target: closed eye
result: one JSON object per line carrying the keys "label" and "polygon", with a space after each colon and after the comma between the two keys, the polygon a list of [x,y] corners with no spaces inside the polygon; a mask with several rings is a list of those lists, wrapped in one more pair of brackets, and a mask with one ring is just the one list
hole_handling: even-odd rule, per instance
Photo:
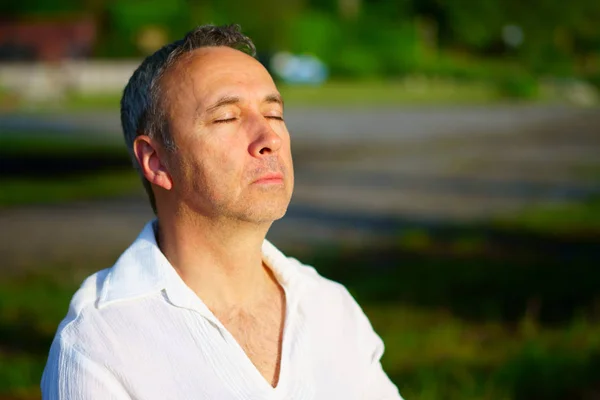
{"label": "closed eye", "polygon": [[283,117],[281,116],[266,116],[266,118],[271,119],[277,120],[280,121],[284,121]]}
{"label": "closed eye", "polygon": [[215,120],[214,123],[227,123],[235,121],[238,118],[229,118],[225,119]]}

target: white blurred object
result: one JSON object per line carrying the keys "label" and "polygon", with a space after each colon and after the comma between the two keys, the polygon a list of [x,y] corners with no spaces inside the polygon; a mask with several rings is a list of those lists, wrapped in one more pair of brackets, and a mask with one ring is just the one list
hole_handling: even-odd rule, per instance
{"label": "white blurred object", "polygon": [[287,52],[278,52],[270,60],[269,66],[276,76],[287,83],[302,84],[321,84],[328,78],[328,70],[325,64],[315,56],[309,55],[297,55]]}
{"label": "white blurred object", "polygon": [[591,84],[585,81],[573,79],[564,85],[563,90],[564,97],[570,102],[576,105],[583,106],[593,106],[599,103],[600,99],[600,96],[597,89]]}
{"label": "white blurred object", "polygon": [[50,100],[62,98],[67,91],[85,94],[110,94],[122,91],[140,61],[136,60],[120,62],[95,60],[85,61],[66,60],[59,63],[10,63],[0,64],[0,87],[7,90],[18,94],[27,100]]}
{"label": "white blurred object", "polygon": [[524,33],[521,27],[516,25],[508,24],[510,25],[505,25],[502,29],[502,38],[505,44],[513,48],[517,48],[523,43],[524,39]]}

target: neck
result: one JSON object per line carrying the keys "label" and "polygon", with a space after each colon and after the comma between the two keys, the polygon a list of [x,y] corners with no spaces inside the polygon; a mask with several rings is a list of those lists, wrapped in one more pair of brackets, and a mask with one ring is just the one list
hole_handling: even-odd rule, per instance
{"label": "neck", "polygon": [[179,213],[165,218],[159,215],[159,247],[169,261],[184,281],[202,300],[212,311],[237,307],[241,304],[251,304],[258,300],[267,287],[273,283],[272,277],[262,261],[262,245],[270,224],[261,225],[224,219],[215,220],[189,213]]}

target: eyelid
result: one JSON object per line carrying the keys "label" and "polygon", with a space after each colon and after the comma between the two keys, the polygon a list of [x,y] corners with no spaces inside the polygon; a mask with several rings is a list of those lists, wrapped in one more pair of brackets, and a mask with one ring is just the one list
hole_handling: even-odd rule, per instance
{"label": "eyelid", "polygon": [[264,117],[266,118],[270,118],[283,120],[284,119],[284,115],[283,110],[277,109],[275,108],[271,108],[264,113]]}
{"label": "eyelid", "polygon": [[223,118],[217,119],[212,122],[216,123],[225,123],[232,122],[238,119],[236,118],[238,117],[231,117],[227,118]]}
{"label": "eyelid", "polygon": [[231,121],[236,119],[239,117],[239,113],[231,111],[225,111],[219,113],[214,116],[213,121],[219,123]]}

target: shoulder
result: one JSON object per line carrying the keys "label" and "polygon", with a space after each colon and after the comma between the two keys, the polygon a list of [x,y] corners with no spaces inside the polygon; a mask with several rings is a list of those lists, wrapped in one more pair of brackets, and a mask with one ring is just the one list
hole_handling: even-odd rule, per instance
{"label": "shoulder", "polygon": [[110,267],[95,273],[87,278],[86,278],[71,300],[68,311],[66,316],[60,324],[57,330],[55,339],[60,343],[79,347],[78,344],[84,344],[82,339],[91,334],[96,330],[99,317],[98,310],[98,301],[110,272]]}
{"label": "shoulder", "polygon": [[99,396],[106,398],[116,398],[115,394],[123,392],[119,383],[111,373],[109,365],[114,358],[109,350],[109,341],[106,333],[110,331],[110,324],[103,317],[97,306],[102,288],[109,275],[109,269],[105,269],[94,274],[87,278],[72,298],[67,315],[60,324],[51,346],[41,379],[40,386],[43,398],[89,398]]}
{"label": "shoulder", "polygon": [[362,310],[347,288],[343,284],[322,276],[314,266],[304,264],[295,258],[288,257],[289,262],[297,271],[299,280],[303,281],[302,296],[305,302],[313,303],[317,307],[342,316],[351,317],[351,315],[362,314]]}
{"label": "shoulder", "polygon": [[263,253],[266,261],[272,268],[286,289],[295,301],[297,300],[315,325],[330,326],[341,326],[351,329],[358,325],[370,330],[370,324],[364,312],[344,285],[322,276],[313,266],[307,265],[292,257],[286,256],[266,240],[263,245]]}
{"label": "shoulder", "polygon": [[334,295],[343,295],[348,292],[342,284],[325,277],[321,275],[315,267],[311,265],[305,264],[293,257],[286,257],[289,263],[297,272],[298,278],[304,281],[314,290],[328,293]]}
{"label": "shoulder", "polygon": [[[357,348],[361,347],[374,354],[374,357],[380,357],[383,351],[383,344],[380,338],[375,332],[366,314],[347,288],[340,283],[321,276],[314,267],[303,264],[296,259],[290,258],[290,262],[295,266],[306,281],[311,282],[300,291],[300,302],[305,315],[310,326],[317,331],[321,339],[333,335],[331,340],[338,341],[340,333],[344,335],[344,343],[357,343]],[[371,353],[367,354],[371,358]]]}
{"label": "shoulder", "polygon": [[303,263],[296,258],[287,256],[266,239],[263,244],[263,255],[264,259],[276,275],[282,284],[295,291],[299,290],[305,293],[309,291],[318,293],[327,296],[340,296],[345,297],[349,295],[344,286],[334,281],[324,277],[312,266]]}

